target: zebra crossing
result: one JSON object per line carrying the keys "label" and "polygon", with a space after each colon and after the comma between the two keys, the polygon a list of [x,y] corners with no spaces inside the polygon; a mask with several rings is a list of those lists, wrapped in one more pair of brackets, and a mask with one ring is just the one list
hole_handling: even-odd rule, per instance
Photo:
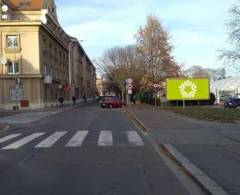
{"label": "zebra crossing", "polygon": [[[45,132],[36,132],[29,135],[25,136],[20,133],[13,134],[0,138],[0,146],[5,143],[13,141],[13,143],[8,143],[6,146],[0,147],[0,150],[15,150],[23,147],[37,140],[40,142],[33,146],[35,148],[41,148],[45,149],[53,147],[59,141],[70,132],[66,131],[57,131],[49,135]],[[66,143],[64,143],[64,147],[69,147],[67,148],[76,147],[81,147],[85,143],[89,136],[89,131],[83,130],[85,131],[78,131],[74,133]],[[99,136],[98,134],[98,139],[96,142],[96,146],[101,147],[109,147],[118,146],[118,144],[114,142],[114,136],[112,131],[100,131]],[[124,135],[125,135],[127,142],[123,145],[122,143],[121,146],[131,147],[140,147],[144,146],[144,143],[138,132],[134,131],[124,131]],[[47,135],[44,139],[38,140],[44,136],[44,135]]]}

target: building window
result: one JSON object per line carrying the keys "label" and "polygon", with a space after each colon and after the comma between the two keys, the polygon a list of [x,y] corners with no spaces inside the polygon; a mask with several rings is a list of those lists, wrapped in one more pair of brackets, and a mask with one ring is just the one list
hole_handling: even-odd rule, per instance
{"label": "building window", "polygon": [[7,35],[7,48],[18,48],[19,46],[19,36],[17,35]]}
{"label": "building window", "polygon": [[16,62],[10,62],[8,65],[8,74],[19,74],[19,64]]}

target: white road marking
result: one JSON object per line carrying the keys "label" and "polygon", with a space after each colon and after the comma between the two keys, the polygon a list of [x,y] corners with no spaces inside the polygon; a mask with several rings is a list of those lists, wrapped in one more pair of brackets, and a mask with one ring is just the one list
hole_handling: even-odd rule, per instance
{"label": "white road marking", "polygon": [[98,142],[98,146],[112,146],[113,144],[112,131],[101,131]]}
{"label": "white road marking", "polygon": [[17,149],[28,143],[41,136],[45,134],[46,133],[35,133],[31,135],[24,138],[9,145],[3,148],[3,150],[6,150]]}
{"label": "white road marking", "polygon": [[9,135],[2,138],[0,138],[0,143],[2,143],[8,141],[21,135],[23,134],[11,134],[13,135]]}
{"label": "white road marking", "polygon": [[71,139],[66,145],[68,147],[76,147],[81,146],[88,134],[88,131],[78,131]]}
{"label": "white road marking", "polygon": [[37,145],[36,144],[35,148],[49,148],[53,145],[63,136],[68,132],[66,131],[59,131],[57,132],[56,132],[41,142]]}
{"label": "white road marking", "polygon": [[136,131],[126,131],[127,137],[130,144],[134,146],[144,146],[144,143],[142,139]]}

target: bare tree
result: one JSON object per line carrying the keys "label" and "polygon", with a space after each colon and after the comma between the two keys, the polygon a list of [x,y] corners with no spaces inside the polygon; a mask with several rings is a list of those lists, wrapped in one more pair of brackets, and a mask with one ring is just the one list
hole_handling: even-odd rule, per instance
{"label": "bare tree", "polygon": [[227,26],[229,30],[229,38],[231,45],[232,43],[232,48],[227,50],[222,50],[221,53],[222,53],[220,56],[221,59],[225,59],[228,62],[232,62],[230,63],[234,64],[240,61],[240,1],[239,1],[229,10],[230,16],[229,23],[228,21]]}
{"label": "bare tree", "polygon": [[147,88],[146,84],[149,85],[155,83],[160,83],[164,81],[168,77],[175,77],[179,76],[180,68],[176,63],[173,58],[171,54],[173,48],[169,42],[169,35],[165,29],[164,29],[159,20],[156,16],[150,15],[147,19],[147,23],[144,27],[140,27],[140,31],[136,34],[137,46],[138,51],[144,61],[144,65],[143,70],[145,74],[141,83],[144,84],[143,88]]}
{"label": "bare tree", "polygon": [[105,71],[104,72],[105,76],[107,80],[106,84],[108,89],[113,91],[117,93],[121,93],[122,98],[125,91],[125,81],[127,78],[131,78],[134,80],[134,84],[135,90],[139,90],[140,86],[139,84],[143,74],[140,72],[142,72],[141,65],[141,59],[136,51],[136,47],[134,46],[127,46],[125,47],[117,47],[107,50],[101,59],[99,59],[97,64],[100,69]]}

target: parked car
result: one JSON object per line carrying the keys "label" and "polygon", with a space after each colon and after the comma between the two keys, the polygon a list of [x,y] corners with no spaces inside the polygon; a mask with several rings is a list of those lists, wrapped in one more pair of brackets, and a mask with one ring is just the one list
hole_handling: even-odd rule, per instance
{"label": "parked car", "polygon": [[123,108],[121,107],[125,104],[117,97],[104,97],[101,101],[100,106],[103,108]]}
{"label": "parked car", "polygon": [[240,98],[227,98],[229,99],[225,100],[224,105],[225,108],[235,108],[240,107]]}
{"label": "parked car", "polygon": [[97,102],[101,105],[101,102],[106,98],[111,98],[116,96],[100,96],[97,98]]}

